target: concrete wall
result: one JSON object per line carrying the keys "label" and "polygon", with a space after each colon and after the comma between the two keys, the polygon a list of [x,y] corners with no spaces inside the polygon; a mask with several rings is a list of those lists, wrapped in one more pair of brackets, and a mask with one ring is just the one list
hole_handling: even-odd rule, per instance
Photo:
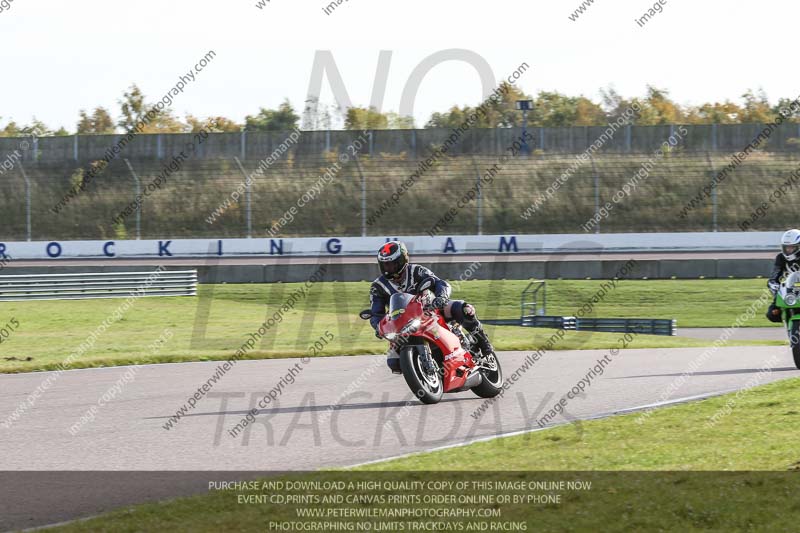
{"label": "concrete wall", "polygon": [[[631,279],[697,279],[701,277],[716,279],[767,277],[771,271],[772,259],[750,259],[740,260],[718,259],[662,260],[641,260],[632,265],[625,259],[597,261],[537,261],[462,263],[454,263],[449,258],[440,261],[423,263],[444,278],[454,281],[472,279],[484,280],[497,279],[519,280],[532,278],[541,279],[608,279],[616,276]],[[304,282],[319,268],[316,264],[286,264],[282,265],[229,265],[201,266],[197,268],[200,283],[251,283]],[[8,266],[2,270],[2,275],[50,273],[151,271],[156,267],[83,266],[71,267],[46,266],[38,267],[16,267]],[[376,268],[373,262],[359,264],[329,263],[325,279],[329,281],[372,281],[376,276]],[[169,270],[184,270],[189,267],[168,267]]]}

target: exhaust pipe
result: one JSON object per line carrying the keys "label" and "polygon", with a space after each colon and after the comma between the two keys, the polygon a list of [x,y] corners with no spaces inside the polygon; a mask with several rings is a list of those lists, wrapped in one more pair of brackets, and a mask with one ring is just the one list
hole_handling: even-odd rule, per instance
{"label": "exhaust pipe", "polygon": [[463,388],[466,389],[470,389],[480,385],[483,381],[483,376],[480,372],[478,368],[474,368],[467,378]]}

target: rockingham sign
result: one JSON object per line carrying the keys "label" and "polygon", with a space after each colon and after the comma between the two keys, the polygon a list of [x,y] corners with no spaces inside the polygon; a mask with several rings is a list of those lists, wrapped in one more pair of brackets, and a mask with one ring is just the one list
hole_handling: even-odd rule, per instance
{"label": "rockingham sign", "polygon": [[577,234],[535,235],[488,235],[368,237],[260,238],[248,239],[183,239],[23,242],[0,242],[0,257],[11,257],[15,261],[22,260],[168,258],[270,257],[293,256],[315,257],[372,255],[386,240],[403,239],[412,253],[435,255],[481,254],[599,253],[635,251],[767,251],[775,248],[775,242],[779,242],[780,232],[719,232],[715,233],[678,233],[600,234],[589,237]]}

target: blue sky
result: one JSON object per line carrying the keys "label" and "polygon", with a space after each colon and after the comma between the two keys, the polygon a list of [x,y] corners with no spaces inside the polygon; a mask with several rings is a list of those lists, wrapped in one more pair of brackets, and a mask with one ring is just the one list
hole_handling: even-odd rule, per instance
{"label": "blue sky", "polygon": [[[789,24],[800,15],[800,5],[781,0],[761,4],[714,0],[668,0],[661,13],[641,28],[635,22],[653,3],[633,0],[596,0],[575,22],[569,19],[580,0],[555,2],[496,0],[492,2],[442,0],[391,2],[383,0],[348,0],[329,16],[322,12],[325,0],[271,0],[264,9],[255,8],[256,0],[223,3],[206,0],[79,1],[15,0],[0,15],[0,71],[4,83],[0,87],[0,126],[11,118],[26,124],[34,115],[51,126],[74,130],[79,110],[102,105],[117,113],[117,99],[135,81],[152,100],[165,92],[210,49],[218,56],[175,101],[174,112],[199,116],[224,115],[239,121],[262,106],[275,107],[286,97],[300,110],[306,96],[316,50],[331,50],[355,105],[369,105],[380,49],[393,51],[383,111],[399,110],[401,93],[413,69],[426,57],[443,49],[464,48],[482,56],[499,79],[525,61],[532,67],[519,83],[527,93],[552,90],[598,98],[598,88],[612,85],[625,96],[642,95],[648,83],[665,88],[681,103],[736,99],[748,88],[763,88],[771,99],[800,94],[800,77],[790,59],[797,43]],[[448,62],[434,68],[421,86],[414,113],[421,126],[433,111],[446,110],[451,104],[474,104],[481,100],[482,89],[475,69],[462,62]],[[325,83],[322,100],[331,103],[336,99]]]}

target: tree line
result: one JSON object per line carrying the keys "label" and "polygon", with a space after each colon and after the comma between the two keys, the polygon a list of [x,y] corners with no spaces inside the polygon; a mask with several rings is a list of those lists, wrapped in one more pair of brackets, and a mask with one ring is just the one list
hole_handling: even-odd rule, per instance
{"label": "tree line", "polygon": [[[533,108],[527,115],[528,126],[536,127],[602,126],[616,120],[633,106],[639,109],[629,122],[636,125],[768,123],[774,121],[780,109],[789,109],[791,98],[782,98],[772,104],[763,90],[747,90],[736,103],[729,100],[697,105],[683,105],[671,99],[667,90],[649,86],[642,97],[625,98],[612,88],[600,89],[600,98],[596,101],[584,96],[570,96],[557,92],[542,91],[535,96],[528,95],[515,86],[511,86],[499,102],[491,102],[488,113],[480,115],[476,128],[505,128],[523,126],[523,114],[515,108],[517,100],[533,100]],[[339,108],[335,105],[326,105],[310,97],[299,115],[287,99],[275,109],[261,108],[256,114],[246,116],[243,123],[223,116],[200,118],[187,114],[182,120],[167,108],[149,122],[143,133],[195,133],[211,122],[215,132],[240,132],[288,131],[298,127],[303,130],[350,129],[410,129],[418,127],[412,118],[364,107]],[[134,84],[122,94],[116,120],[108,109],[100,106],[91,111],[81,110],[74,130],[69,131],[63,127],[53,129],[35,118],[28,124],[23,125],[11,120],[0,128],[0,137],[19,137],[35,132],[39,135],[112,134],[130,130],[152,107],[139,87]],[[480,104],[451,107],[448,111],[433,113],[423,128],[454,128],[464,123]],[[793,122],[800,122],[800,112],[795,112],[789,119]]]}

